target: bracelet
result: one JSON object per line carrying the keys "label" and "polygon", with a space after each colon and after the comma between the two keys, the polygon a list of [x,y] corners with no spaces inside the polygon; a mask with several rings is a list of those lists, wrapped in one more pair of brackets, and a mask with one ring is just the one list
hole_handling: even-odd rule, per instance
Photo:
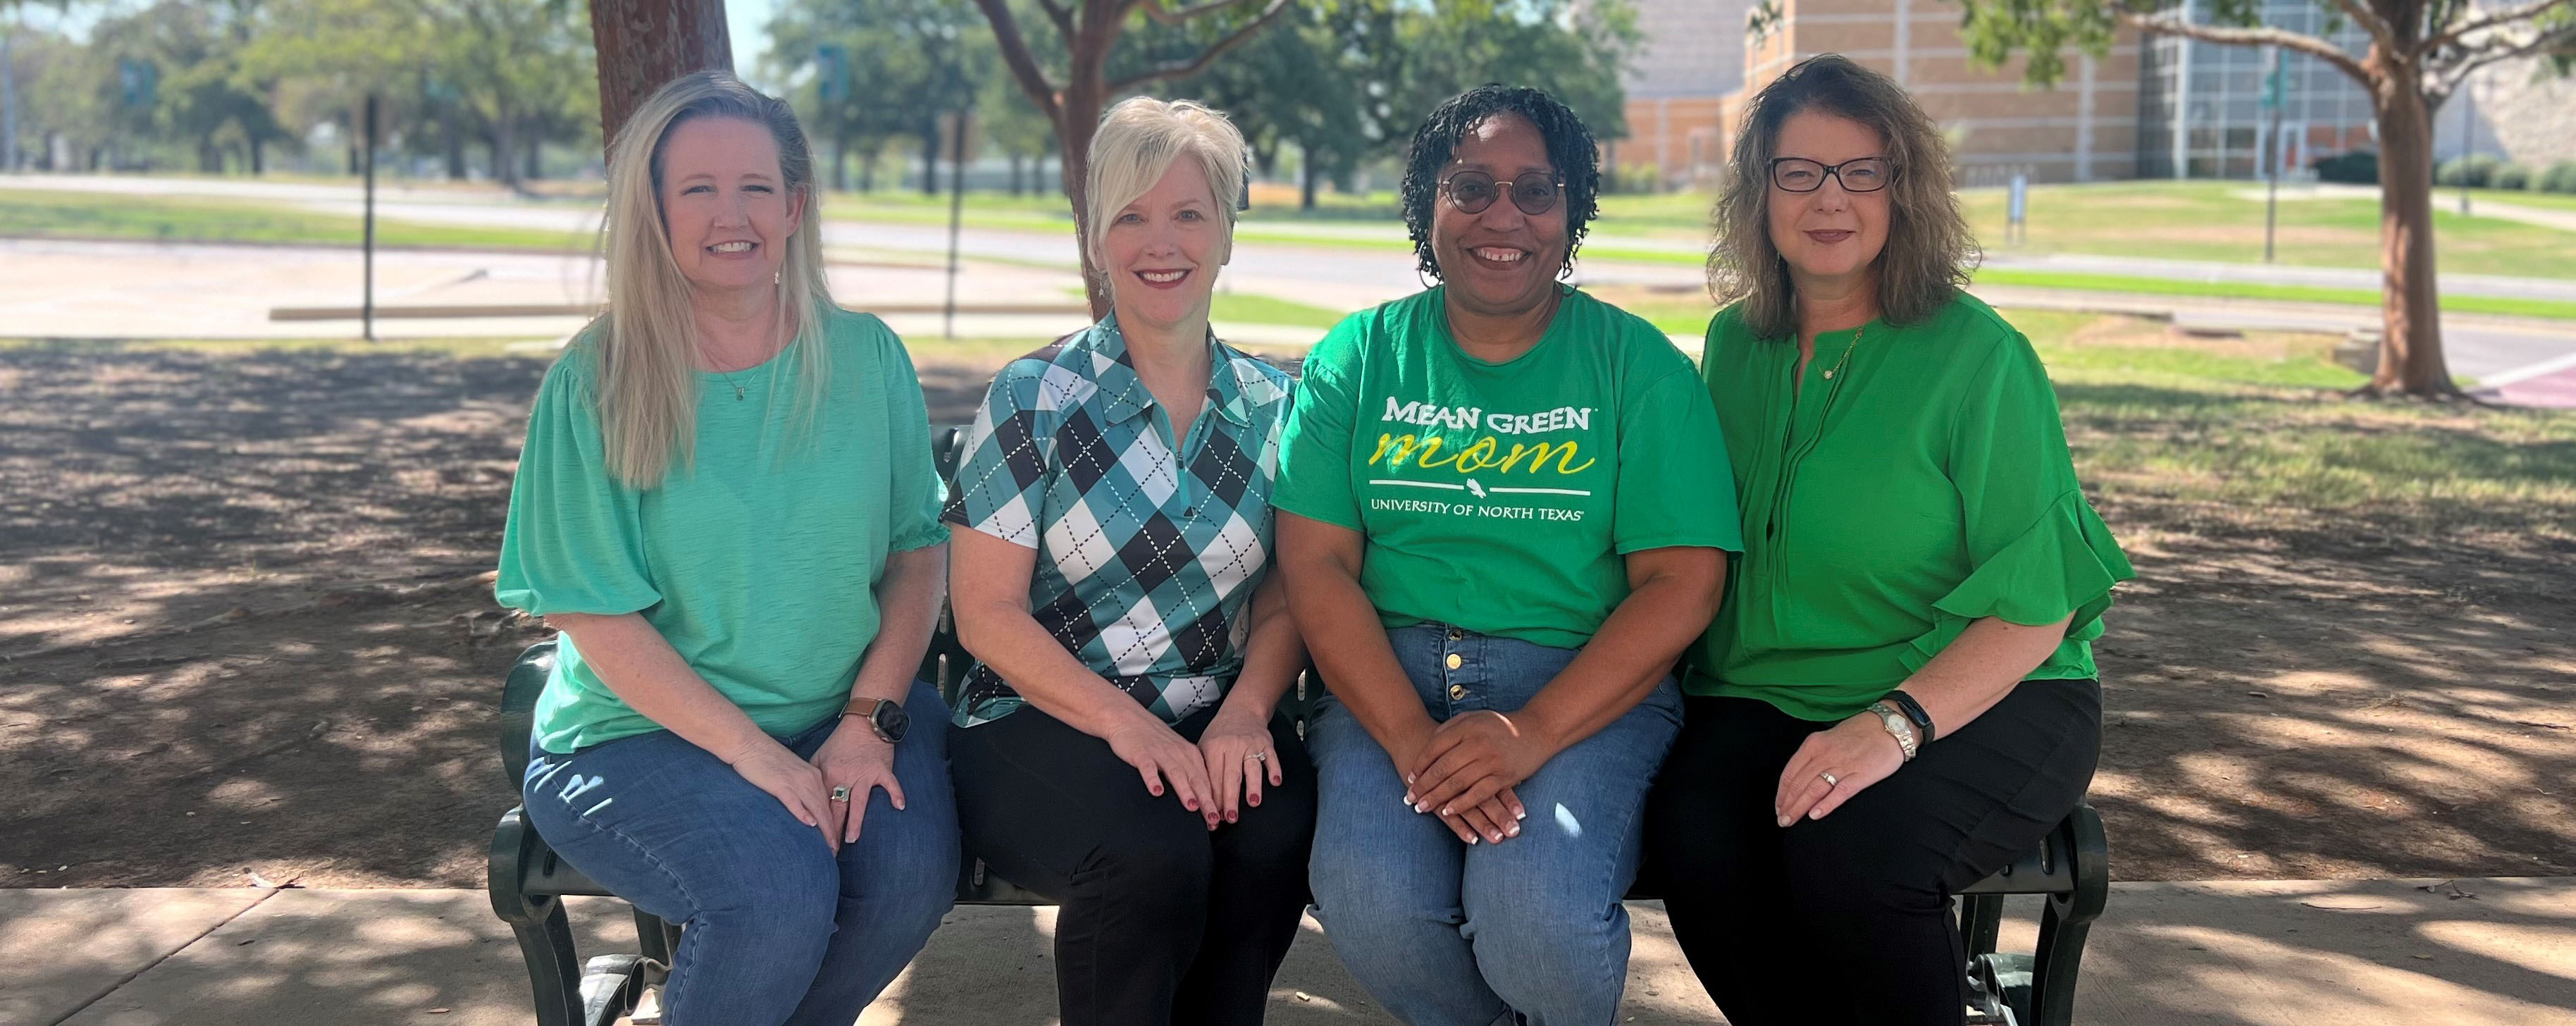
{"label": "bracelet", "polygon": [[1870,706],[1867,711],[1878,717],[1883,727],[1899,745],[1904,761],[1910,762],[1917,756],[1919,748],[1915,732],[1911,723],[1905,715],[1888,702],[1882,701]]}
{"label": "bracelet", "polygon": [[1933,723],[1926,709],[1912,696],[1900,688],[1885,696],[1887,701],[1892,701],[1910,720],[1918,733],[1920,743],[1929,744],[1936,735]]}

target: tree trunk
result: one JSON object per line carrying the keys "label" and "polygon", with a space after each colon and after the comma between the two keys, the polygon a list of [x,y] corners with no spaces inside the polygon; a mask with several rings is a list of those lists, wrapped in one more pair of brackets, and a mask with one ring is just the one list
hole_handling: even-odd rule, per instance
{"label": "tree trunk", "polygon": [[495,117],[492,141],[492,171],[494,181],[514,189],[518,187],[516,126],[515,119],[505,108]]}
{"label": "tree trunk", "polygon": [[1023,156],[1017,153],[1012,153],[1008,155],[1010,171],[1010,195],[1016,198],[1021,197],[1024,193]]}
{"label": "tree trunk", "polygon": [[264,175],[264,149],[262,140],[253,137],[248,142],[251,175],[256,176]]}
{"label": "tree trunk", "polygon": [[1301,154],[1301,210],[1310,211],[1316,209],[1318,184],[1320,177],[1319,165],[1311,151]]}
{"label": "tree trunk", "polygon": [[920,185],[923,196],[935,196],[938,192],[936,165],[941,134],[937,117],[933,115],[925,115],[925,121],[921,129],[922,155],[922,173]]}
{"label": "tree trunk", "polygon": [[2432,208],[2432,110],[2418,87],[2419,69],[2402,65],[2383,69],[2373,97],[2379,129],[2382,212],[2381,224],[2384,331],[2380,364],[2368,388],[2373,393],[2452,398],[2461,394],[2449,375],[2442,347]]}
{"label": "tree trunk", "polygon": [[877,170],[881,154],[882,140],[876,145],[865,148],[861,156],[861,169],[860,190],[865,193],[873,193],[877,186]]}
{"label": "tree trunk", "polygon": [[1087,102],[1075,102],[1073,90],[1068,88],[1057,130],[1064,151],[1060,163],[1062,184],[1075,218],[1084,281],[1091,310],[1095,320],[1106,318],[1111,308],[1105,271],[1095,262],[1087,197],[1088,152],[1103,107],[1096,93],[1086,96]]}
{"label": "tree trunk", "polygon": [[522,182],[530,182],[540,180],[542,176],[542,138],[531,138],[521,147],[522,157]]}
{"label": "tree trunk", "polygon": [[448,178],[452,181],[463,182],[469,178],[466,150],[466,138],[459,117],[452,102],[443,115],[441,130],[444,137]]}
{"label": "tree trunk", "polygon": [[617,131],[651,92],[681,75],[704,69],[733,70],[723,0],[590,0],[590,8],[600,94],[603,152],[613,148]]}
{"label": "tree trunk", "polygon": [[833,154],[833,190],[837,192],[847,192],[849,188],[848,183],[848,138],[846,133],[835,134]]}

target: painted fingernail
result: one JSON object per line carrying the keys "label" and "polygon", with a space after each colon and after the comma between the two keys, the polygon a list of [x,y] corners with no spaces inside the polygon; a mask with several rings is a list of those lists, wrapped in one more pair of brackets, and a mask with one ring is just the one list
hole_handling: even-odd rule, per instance
{"label": "painted fingernail", "polygon": [[1792,818],[1783,816],[1778,818],[1778,826],[1784,828],[1792,823]]}
{"label": "painted fingernail", "polygon": [[1479,843],[1479,838],[1472,835],[1468,839],[1468,844],[1473,845]]}
{"label": "painted fingernail", "polygon": [[1411,774],[1407,774],[1404,781],[1409,785],[1415,782],[1415,775]]}
{"label": "painted fingernail", "polygon": [[1453,807],[1445,806],[1440,810],[1440,814],[1445,817],[1454,815]]}
{"label": "painted fingernail", "polygon": [[1515,809],[1515,820],[1525,819],[1527,815],[1526,808]]}
{"label": "painted fingernail", "polygon": [[1429,808],[1427,801],[1415,803],[1414,809],[1417,813],[1428,812]]}
{"label": "painted fingernail", "polygon": [[1408,790],[1403,797],[1403,803],[1409,806],[1416,803],[1416,797]]}

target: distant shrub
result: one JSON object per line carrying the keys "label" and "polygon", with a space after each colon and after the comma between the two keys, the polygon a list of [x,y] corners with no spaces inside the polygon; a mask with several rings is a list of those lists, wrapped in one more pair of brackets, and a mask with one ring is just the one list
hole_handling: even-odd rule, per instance
{"label": "distant shrub", "polygon": [[2354,184],[2377,184],[2379,180],[2377,155],[2374,151],[2356,150],[2313,161],[2312,166],[2321,181]]}
{"label": "distant shrub", "polygon": [[2539,191],[2557,193],[2576,194],[2576,161],[2561,161],[2554,164],[2535,180],[2532,187]]}
{"label": "distant shrub", "polygon": [[2500,159],[2487,155],[2469,155],[2441,163],[2436,172],[2437,185],[2453,187],[2486,187],[2503,163]]}
{"label": "distant shrub", "polygon": [[2506,163],[2497,168],[2491,178],[2489,183],[2492,188],[2503,190],[2527,190],[2532,188],[2534,176],[2530,169],[2518,164]]}

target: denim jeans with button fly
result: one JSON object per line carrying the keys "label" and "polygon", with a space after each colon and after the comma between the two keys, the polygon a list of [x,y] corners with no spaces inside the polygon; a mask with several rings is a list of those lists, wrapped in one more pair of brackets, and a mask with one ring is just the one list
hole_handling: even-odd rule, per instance
{"label": "denim jeans with button fly", "polygon": [[[1310,875],[1318,915],[1340,959],[1376,1000],[1412,1026],[1479,1026],[1517,1022],[1541,1026],[1605,1026],[1616,1020],[1630,948],[1628,917],[1620,901],[1638,871],[1643,800],[1681,722],[1682,701],[1677,684],[1667,677],[1644,701],[1601,730],[1559,753],[1515,789],[1527,811],[1521,834],[1498,843],[1465,844],[1434,815],[1417,813],[1402,802],[1407,787],[1390,757],[1339,701],[1321,700],[1305,739],[1317,767],[1320,802]],[[1516,711],[1572,661],[1578,652],[1431,624],[1388,631],[1397,658],[1435,721],[1477,710]]]}

